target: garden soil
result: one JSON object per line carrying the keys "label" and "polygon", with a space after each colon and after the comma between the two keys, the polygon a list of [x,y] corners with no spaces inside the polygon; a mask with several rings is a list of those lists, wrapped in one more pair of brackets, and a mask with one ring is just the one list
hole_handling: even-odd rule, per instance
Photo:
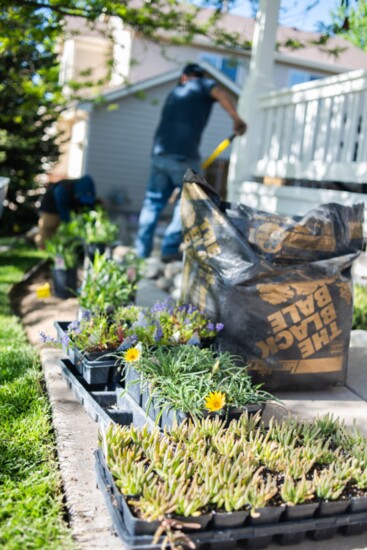
{"label": "garden soil", "polygon": [[[52,409],[53,423],[57,444],[57,449],[65,496],[65,503],[69,517],[70,526],[78,549],[99,550],[117,550],[124,549],[122,542],[113,532],[111,519],[105,506],[102,495],[96,486],[93,451],[97,448],[98,436],[98,426],[86,413],[83,407],[75,397],[62,377],[58,362],[62,355],[61,351],[48,347],[42,348],[39,336],[40,330],[56,337],[56,332],[53,325],[55,321],[69,321],[75,319],[77,310],[77,299],[61,300],[53,296],[41,300],[37,298],[36,291],[39,286],[51,281],[49,270],[43,266],[21,283],[14,287],[12,293],[12,301],[16,312],[21,318],[29,340],[39,350]],[[331,395],[310,393],[295,395],[281,395],[284,404],[269,410],[268,414],[284,415],[289,412],[306,417],[333,411],[348,419],[348,423],[352,422],[352,417],[357,416],[361,428],[367,425],[367,406],[364,395],[359,397],[344,388],[334,388]],[[361,535],[349,538],[338,536],[328,541],[306,541],[300,544],[287,546],[289,550],[359,550],[367,550],[367,531]],[[154,282],[142,280],[136,301],[141,305],[150,305],[163,298],[162,292],[155,289]],[[268,550],[280,549],[276,543],[267,546]],[[223,550],[230,548],[227,542]],[[360,353],[362,348],[356,348]]]}

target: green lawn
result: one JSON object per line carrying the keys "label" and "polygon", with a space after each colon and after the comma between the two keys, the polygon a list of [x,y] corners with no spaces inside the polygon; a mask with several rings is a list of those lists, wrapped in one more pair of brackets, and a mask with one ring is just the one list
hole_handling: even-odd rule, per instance
{"label": "green lawn", "polygon": [[[65,512],[62,501],[61,479],[55,454],[55,440],[52,430],[50,408],[47,396],[44,390],[43,377],[38,353],[29,345],[19,319],[12,313],[9,300],[9,292],[13,284],[21,280],[24,274],[45,255],[20,242],[7,251],[0,252],[0,504],[0,547],[9,550],[26,550],[35,548],[56,549],[68,549],[73,548],[71,536],[64,519]],[[0,239],[0,246],[5,242]]]}

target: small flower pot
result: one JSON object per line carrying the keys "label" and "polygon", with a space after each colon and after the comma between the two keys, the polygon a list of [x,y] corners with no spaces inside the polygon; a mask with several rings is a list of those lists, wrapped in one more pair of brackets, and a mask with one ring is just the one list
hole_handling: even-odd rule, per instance
{"label": "small flower pot", "polygon": [[207,529],[212,519],[213,513],[209,511],[209,513],[202,514],[198,516],[187,516],[189,517],[182,516],[178,516],[174,515],[173,517],[179,521],[186,523],[194,523],[199,525],[198,529],[194,528],[183,527],[183,531],[188,532],[193,532],[199,530],[203,530]]}
{"label": "small flower pot", "polygon": [[246,520],[249,515],[249,510],[242,510],[244,511],[222,512],[218,511],[213,513],[213,528],[218,529],[239,527],[243,526]]}
{"label": "small flower pot", "polygon": [[102,242],[97,242],[99,243],[86,243],[85,248],[85,253],[86,255],[93,264],[95,256],[96,254],[98,250],[99,254],[104,254],[106,251],[107,246],[106,244]]}
{"label": "small flower pot", "polygon": [[317,515],[320,517],[324,517],[338,515],[343,514],[347,509],[350,505],[350,500],[336,500],[334,501],[322,501],[320,502]]}
{"label": "small flower pot", "polygon": [[250,404],[239,408],[235,407],[229,407],[226,411],[224,415],[229,424],[232,420],[238,420],[246,412],[250,417],[258,413],[262,413],[266,405],[262,403],[260,404]]}
{"label": "small flower pot", "polygon": [[249,524],[253,525],[272,524],[278,523],[285,509],[284,505],[280,506],[267,506],[255,509],[255,513],[260,514],[257,517],[249,516]]}
{"label": "small flower pot", "polygon": [[117,370],[116,362],[116,358],[112,356],[115,350],[110,350],[103,352],[87,352],[83,353],[79,350],[75,348],[76,362],[76,367],[88,384],[106,384],[110,381],[110,377],[114,377]]}
{"label": "small flower pot", "polygon": [[159,526],[161,521],[155,520],[150,522],[146,520],[143,520],[135,516],[127,501],[132,500],[134,497],[126,497],[122,499],[123,516],[126,528],[130,535],[134,536],[143,535],[153,535]]}
{"label": "small flower pot", "polygon": [[53,283],[53,287],[54,295],[59,298],[63,299],[67,299],[72,297],[76,297],[77,283],[77,268],[70,268],[64,269],[52,268]]}
{"label": "small flower pot", "polygon": [[309,519],[313,517],[315,513],[319,506],[319,502],[313,502],[309,503],[298,504],[293,506],[287,505],[284,511],[283,515],[282,520],[289,521],[294,521],[298,520]]}
{"label": "small flower pot", "polygon": [[350,503],[348,510],[348,512],[355,513],[357,513],[367,511],[367,496],[362,496],[364,497],[352,497]]}

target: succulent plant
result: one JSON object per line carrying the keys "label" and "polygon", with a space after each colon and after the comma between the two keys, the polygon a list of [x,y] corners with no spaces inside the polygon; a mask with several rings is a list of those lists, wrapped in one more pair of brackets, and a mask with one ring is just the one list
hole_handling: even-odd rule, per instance
{"label": "succulent plant", "polygon": [[262,468],[259,468],[247,486],[245,492],[245,502],[251,508],[250,513],[253,518],[258,516],[257,508],[265,507],[269,502],[278,492],[276,480],[268,474],[264,480],[262,474]]}
{"label": "succulent plant", "polygon": [[286,475],[284,481],[280,490],[280,494],[283,500],[286,504],[291,506],[304,503],[308,500],[312,499],[314,495],[315,488],[312,480],[306,480],[306,476],[302,476],[297,482],[290,475]]}

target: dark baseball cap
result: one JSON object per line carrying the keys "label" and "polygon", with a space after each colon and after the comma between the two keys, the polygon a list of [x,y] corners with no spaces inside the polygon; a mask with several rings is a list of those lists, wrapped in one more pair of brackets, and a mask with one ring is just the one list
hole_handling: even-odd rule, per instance
{"label": "dark baseball cap", "polygon": [[204,77],[204,69],[198,64],[192,63],[186,65],[182,72],[182,75],[193,76],[200,77]]}

